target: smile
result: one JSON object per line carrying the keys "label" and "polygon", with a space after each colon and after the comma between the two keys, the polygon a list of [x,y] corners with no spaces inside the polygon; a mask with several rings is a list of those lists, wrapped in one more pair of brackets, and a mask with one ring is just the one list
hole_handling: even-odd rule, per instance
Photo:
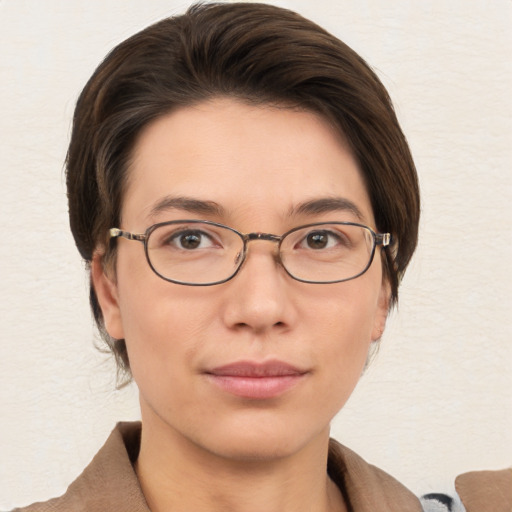
{"label": "smile", "polygon": [[249,399],[260,400],[278,397],[298,384],[308,373],[284,362],[274,361],[267,363],[238,362],[215,368],[206,373],[210,381],[224,391],[233,395]]}

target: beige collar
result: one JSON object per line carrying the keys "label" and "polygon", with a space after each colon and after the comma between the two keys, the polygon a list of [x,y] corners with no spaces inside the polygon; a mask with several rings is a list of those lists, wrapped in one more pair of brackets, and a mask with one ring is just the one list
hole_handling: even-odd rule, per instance
{"label": "beige collar", "polygon": [[467,512],[512,512],[512,468],[502,470],[496,471],[476,471],[463,474],[457,477],[455,481],[455,486],[458,494],[463,502]]}
{"label": "beige collar", "polygon": [[356,512],[422,512],[422,507],[417,497],[410,491],[387,473],[366,462],[354,452],[335,441],[331,439],[329,450],[328,471],[331,477],[341,489],[352,510]]}

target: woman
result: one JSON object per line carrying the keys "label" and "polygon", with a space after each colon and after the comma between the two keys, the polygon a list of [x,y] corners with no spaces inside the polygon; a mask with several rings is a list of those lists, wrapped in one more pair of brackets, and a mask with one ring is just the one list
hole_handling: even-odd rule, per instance
{"label": "woman", "polygon": [[90,268],[92,309],[99,329],[127,378],[133,377],[140,391],[142,424],[120,424],[93,461],[63,497],[22,510],[169,510],[370,511],[423,510],[420,501],[401,484],[329,438],[329,423],[351,394],[363,370],[372,346],[382,335],[389,309],[398,298],[398,286],[416,246],[419,215],[419,196],[415,167],[384,87],[363,60],[339,40],[294,13],[259,3],[195,6],[183,16],[164,20],[123,42],[104,61],[87,84],[77,104],[67,162],[67,180],[71,226],[78,249]]}

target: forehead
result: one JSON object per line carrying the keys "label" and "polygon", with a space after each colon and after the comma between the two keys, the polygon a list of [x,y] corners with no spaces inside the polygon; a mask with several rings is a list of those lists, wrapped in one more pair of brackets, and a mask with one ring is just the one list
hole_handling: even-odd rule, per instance
{"label": "forehead", "polygon": [[156,205],[166,203],[166,198],[182,198],[208,202],[220,206],[214,214],[227,217],[219,220],[229,221],[236,217],[248,222],[253,219],[276,217],[284,218],[297,213],[299,205],[321,198],[340,199],[354,203],[363,218],[349,220],[365,220],[371,224],[373,217],[366,189],[357,163],[343,137],[322,117],[314,113],[270,106],[255,106],[230,99],[222,98],[179,109],[154,121],[143,130],[134,148],[122,210],[123,225],[147,226],[152,220],[159,221],[166,219],[153,219]]}

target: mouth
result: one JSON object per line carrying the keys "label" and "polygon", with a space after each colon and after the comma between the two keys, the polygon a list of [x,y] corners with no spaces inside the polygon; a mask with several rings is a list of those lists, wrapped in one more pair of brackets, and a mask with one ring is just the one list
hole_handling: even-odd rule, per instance
{"label": "mouth", "polygon": [[260,400],[278,397],[293,388],[306,376],[307,372],[282,361],[272,361],[265,363],[242,361],[214,368],[206,372],[208,379],[223,391],[236,396],[249,399]]}

